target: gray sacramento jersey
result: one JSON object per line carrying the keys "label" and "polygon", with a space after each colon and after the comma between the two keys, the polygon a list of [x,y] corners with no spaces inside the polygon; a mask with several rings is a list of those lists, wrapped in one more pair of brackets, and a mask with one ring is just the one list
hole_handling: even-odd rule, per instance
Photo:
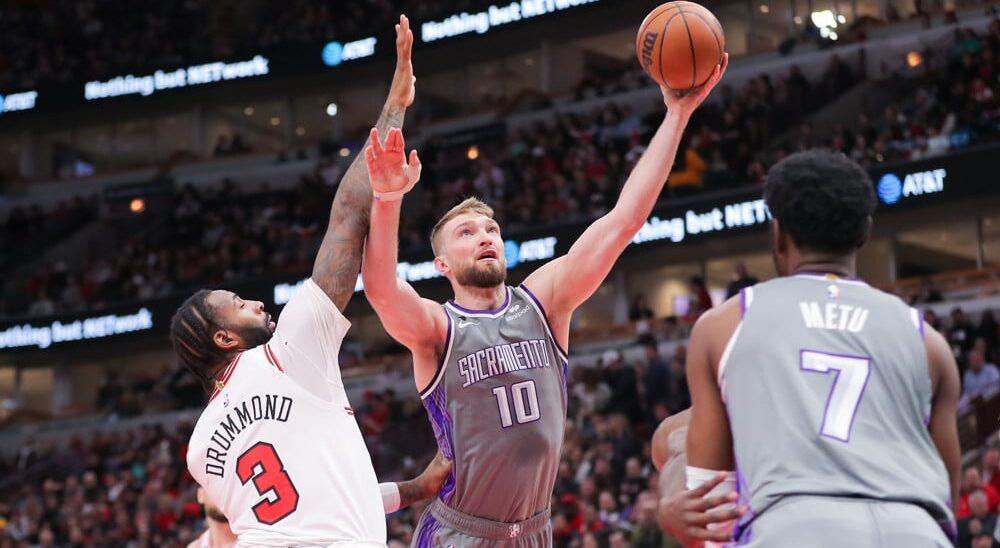
{"label": "gray sacramento jersey", "polygon": [[808,494],[855,497],[911,502],[924,508],[948,530],[952,520],[947,472],[928,431],[932,395],[921,315],[896,297],[872,288],[863,282],[826,275],[802,275],[775,279],[742,291],[743,318],[719,362],[719,382],[732,429],[740,504],[749,503],[750,511],[740,522],[744,525],[784,496]]}
{"label": "gray sacramento jersey", "polygon": [[498,310],[478,311],[464,309],[451,301],[444,305],[448,321],[448,337],[442,362],[434,379],[421,395],[443,455],[453,461],[453,468],[439,496],[449,507],[469,515],[502,522],[522,521],[548,509],[557,474],[567,409],[566,354],[556,343],[540,303],[525,287],[507,287],[506,302]]}

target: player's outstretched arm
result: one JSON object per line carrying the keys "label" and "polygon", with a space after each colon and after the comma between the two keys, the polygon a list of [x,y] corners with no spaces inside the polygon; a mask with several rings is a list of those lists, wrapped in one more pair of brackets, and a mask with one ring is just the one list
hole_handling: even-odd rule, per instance
{"label": "player's outstretched arm", "polygon": [[957,365],[950,348],[944,337],[930,326],[925,323],[924,328],[929,367],[934,389],[931,414],[928,426],[929,432],[944,463],[949,477],[952,504],[957,505],[959,501],[961,454],[957,425],[957,409],[960,396],[960,379]]}
{"label": "player's outstretched arm", "polygon": [[452,469],[452,462],[446,459],[439,449],[435,456],[420,475],[413,479],[391,484],[380,484],[383,494],[383,500],[386,513],[391,513],[397,510],[406,508],[419,501],[430,499],[440,492]]}
{"label": "player's outstretched arm", "polygon": [[[444,312],[438,304],[420,297],[409,283],[396,277],[398,258],[398,229],[403,195],[418,182],[421,167],[416,151],[412,151],[407,161],[402,133],[399,129],[390,129],[383,148],[380,142],[378,129],[372,129],[370,144],[365,151],[365,158],[375,196],[371,206],[371,229],[364,249],[365,255],[362,272],[366,296],[389,334],[416,354],[431,354],[443,343],[446,321]],[[433,375],[433,371],[426,372],[416,369],[415,374],[418,387],[424,387]],[[435,361],[417,359],[415,365]]]}
{"label": "player's outstretched arm", "polygon": [[577,240],[566,255],[547,264],[531,275],[524,283],[542,302],[550,317],[558,323],[558,316],[569,314],[594,293],[607,276],[617,259],[647,219],[668,177],[684,130],[693,113],[720,80],[728,63],[728,54],[706,84],[696,91],[683,96],[663,87],[667,113],[645,152],[624,184],[620,197],[612,210],[592,224]]}
{"label": "player's outstretched arm", "polygon": [[[342,312],[353,295],[362,259],[362,250],[369,226],[369,213],[372,194],[367,172],[359,153],[343,177],[333,202],[328,227],[315,261],[311,278],[331,299]],[[396,27],[397,62],[388,98],[375,126],[384,132],[391,128],[402,128],[406,108],[412,104],[415,91],[411,55],[413,36],[407,17],[402,15]]]}

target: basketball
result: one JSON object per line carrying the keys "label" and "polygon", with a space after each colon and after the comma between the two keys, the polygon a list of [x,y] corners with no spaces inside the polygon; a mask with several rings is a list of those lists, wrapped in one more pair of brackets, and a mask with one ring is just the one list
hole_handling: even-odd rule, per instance
{"label": "basketball", "polygon": [[725,49],[724,33],[716,17],[706,8],[696,3],[685,1],[675,1],[662,4],[650,12],[640,25],[636,40],[636,52],[641,66],[654,81],[675,90],[685,90],[697,87],[706,82],[711,75],[715,66],[721,63]]}

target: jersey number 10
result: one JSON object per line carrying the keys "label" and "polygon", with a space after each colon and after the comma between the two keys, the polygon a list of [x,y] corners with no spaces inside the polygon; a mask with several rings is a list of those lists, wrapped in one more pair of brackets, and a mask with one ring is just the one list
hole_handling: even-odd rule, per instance
{"label": "jersey number 10", "polygon": [[[508,386],[496,386],[492,391],[497,401],[502,427],[506,428],[512,426],[516,420],[516,424],[524,424],[534,422],[540,419],[540,413],[536,388],[534,379],[510,385],[510,396],[508,396]],[[510,400],[513,400],[514,416],[512,416],[510,408]]]}
{"label": "jersey number 10", "polygon": [[827,400],[820,435],[848,443],[855,416],[870,374],[871,366],[871,358],[829,354],[816,351],[802,350],[800,354],[800,370],[825,374],[834,373],[834,378]]}

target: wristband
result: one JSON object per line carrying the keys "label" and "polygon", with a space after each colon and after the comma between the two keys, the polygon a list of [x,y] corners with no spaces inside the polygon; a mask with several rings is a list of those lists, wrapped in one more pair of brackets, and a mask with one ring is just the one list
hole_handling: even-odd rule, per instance
{"label": "wristband", "polygon": [[388,483],[382,483],[378,485],[381,493],[385,514],[391,514],[400,509],[401,499],[398,484],[393,482]]}

